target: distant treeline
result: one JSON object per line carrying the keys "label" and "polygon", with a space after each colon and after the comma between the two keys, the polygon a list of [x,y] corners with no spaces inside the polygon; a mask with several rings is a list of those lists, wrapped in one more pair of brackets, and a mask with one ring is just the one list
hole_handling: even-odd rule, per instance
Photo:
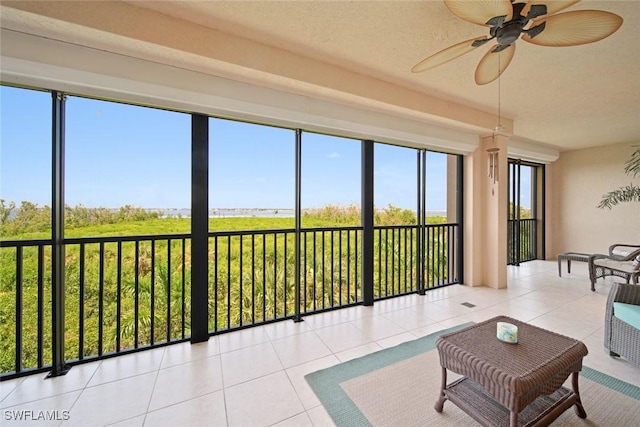
{"label": "distant treeline", "polygon": [[[15,202],[7,202],[0,198],[0,236],[13,236],[26,233],[41,232],[51,230],[52,213],[51,207],[47,205],[40,207],[36,204],[28,201],[22,201],[19,207],[16,207]],[[65,226],[72,228],[104,224],[114,224],[129,221],[155,219],[161,216],[161,212],[148,211],[142,208],[126,205],[116,210],[107,208],[88,208],[82,205],[74,206],[65,206]]]}
{"label": "distant treeline", "polygon": [[[313,218],[322,219],[340,225],[359,225],[361,222],[361,211],[359,205],[353,204],[346,206],[328,204],[321,208],[307,209],[303,210],[302,218]],[[374,210],[374,224],[379,225],[405,225],[416,224],[417,220],[416,214],[411,210],[390,205],[386,208]],[[439,219],[432,222],[442,222]]]}
{"label": "distant treeline", "polygon": [[[50,205],[40,206],[28,201],[22,201],[19,207],[14,202],[10,202],[0,199],[0,238],[19,236],[23,234],[44,232],[51,231],[52,212]],[[89,208],[80,204],[75,206],[65,206],[65,227],[71,229],[108,224],[115,224],[134,221],[153,220],[163,218],[163,211],[156,209],[148,209],[126,205],[117,209],[100,207],[96,208]],[[361,213],[360,206],[353,204],[347,206],[328,204],[321,208],[305,209],[302,215],[303,219],[312,219],[325,221],[335,225],[355,226],[361,224]],[[417,223],[417,215],[411,210],[390,205],[374,210],[374,225],[409,225]],[[445,218],[440,216],[427,217],[427,223],[441,223],[446,222]]]}

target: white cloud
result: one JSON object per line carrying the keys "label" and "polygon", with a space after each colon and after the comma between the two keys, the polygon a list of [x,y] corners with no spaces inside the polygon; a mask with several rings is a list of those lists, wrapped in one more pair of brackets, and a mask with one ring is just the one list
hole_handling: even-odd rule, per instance
{"label": "white cloud", "polygon": [[333,158],[339,158],[340,156],[341,155],[337,152],[333,152],[331,153],[326,157]]}

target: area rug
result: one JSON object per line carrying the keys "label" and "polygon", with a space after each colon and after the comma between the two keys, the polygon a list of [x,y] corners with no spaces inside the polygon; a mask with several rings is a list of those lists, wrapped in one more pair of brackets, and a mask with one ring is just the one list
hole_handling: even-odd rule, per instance
{"label": "area rug", "polygon": [[[475,421],[449,401],[445,402],[443,413],[437,413],[433,407],[439,395],[441,372],[435,341],[442,334],[454,331],[472,324],[468,323],[451,328],[325,369],[308,374],[305,378],[335,423],[339,427],[384,426],[447,426],[476,425]],[[640,417],[640,388],[584,366],[579,381],[581,398],[587,414],[587,420],[578,418],[572,409],[567,410],[555,421],[554,425],[565,426],[636,426]],[[449,383],[457,378],[456,374],[448,373]]]}

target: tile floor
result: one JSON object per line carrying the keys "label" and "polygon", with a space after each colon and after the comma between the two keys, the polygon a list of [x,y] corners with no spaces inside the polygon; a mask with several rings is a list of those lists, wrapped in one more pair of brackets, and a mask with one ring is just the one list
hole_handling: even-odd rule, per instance
{"label": "tile floor", "polygon": [[[310,316],[300,323],[288,321],[213,337],[206,343],[191,345],[186,343],[73,367],[67,376],[45,380],[39,375],[0,383],[2,426],[16,425],[97,426],[333,426],[332,421],[304,380],[305,374],[468,321],[478,321],[503,314],[582,340],[591,351],[583,363],[588,366],[640,386],[640,369],[625,361],[610,358],[602,345],[604,308],[611,281],[599,281],[596,292],[590,292],[586,264],[573,262],[573,273],[558,277],[556,263],[552,261],[537,261],[508,269],[508,288],[500,290],[454,286],[428,292],[426,296],[413,295],[378,302],[372,307],[356,307]],[[14,422],[12,416],[22,410],[57,411],[60,417],[69,416],[65,421]],[[463,306],[464,301],[474,304],[473,309]]]}

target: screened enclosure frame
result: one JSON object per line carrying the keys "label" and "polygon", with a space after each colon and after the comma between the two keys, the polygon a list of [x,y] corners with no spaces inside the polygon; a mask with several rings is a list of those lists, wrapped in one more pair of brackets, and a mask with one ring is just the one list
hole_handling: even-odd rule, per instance
{"label": "screened enclosure frame", "polygon": [[[356,305],[373,305],[375,301],[411,293],[425,294],[428,289],[463,282],[463,155],[447,155],[456,157],[455,191],[456,209],[454,222],[443,224],[427,224],[426,179],[426,149],[416,149],[416,224],[397,226],[378,226],[374,224],[374,146],[383,143],[368,139],[360,140],[361,164],[361,222],[358,226],[327,229],[302,227],[301,185],[303,129],[295,129],[295,225],[291,229],[263,230],[248,232],[210,232],[209,227],[209,157],[210,115],[191,113],[191,233],[150,236],[121,236],[93,238],[70,238],[65,236],[65,104],[67,94],[43,89],[52,96],[51,151],[51,238],[39,240],[1,240],[0,251],[12,254],[11,268],[15,268],[15,315],[14,370],[0,373],[3,380],[39,372],[50,372],[50,376],[64,375],[73,365],[184,341],[201,342],[216,334],[286,319],[302,321],[305,315]],[[251,298],[253,321],[218,328],[217,315],[212,320],[210,277],[210,248],[228,239],[228,251],[234,236],[264,250],[267,240],[277,247],[278,234],[284,236],[284,252],[293,249],[294,267],[294,300],[292,310],[285,301],[283,310],[268,318],[266,307],[256,318],[256,303],[267,306],[264,289],[261,302],[253,289]],[[167,299],[167,311],[157,315],[166,317],[166,325],[154,324],[154,309],[161,310],[151,301],[152,316],[150,342],[139,342],[137,324],[135,344],[127,349],[121,345],[121,317],[117,319],[116,347],[110,349],[104,340],[102,323],[105,319],[105,264],[109,262],[105,254],[113,247],[117,256],[117,316],[122,314],[121,289],[123,250],[128,245],[135,245],[136,290],[140,279],[137,274],[138,250],[148,244],[152,255],[151,269],[154,273],[162,262],[180,269],[181,279],[168,276],[166,288],[155,282],[155,272],[150,281],[152,295],[161,296],[181,295],[181,309],[172,308]],[[99,299],[100,335],[94,355],[81,344],[75,356],[70,358],[64,336],[68,332],[65,284],[65,253],[79,248],[83,255],[88,244],[99,246],[100,278]],[[37,363],[25,363],[23,311],[25,278],[22,274],[25,254],[33,247],[38,251],[38,322]],[[329,248],[340,260],[337,266],[339,279],[322,279],[322,288],[314,281],[311,286],[306,277],[306,261],[323,248],[322,263]],[[337,286],[340,297],[338,303],[316,293],[326,285]],[[51,268],[51,288],[45,290],[43,271]],[[43,324],[50,324],[50,343],[45,342]],[[43,306],[51,303],[51,317],[47,319]],[[50,265],[45,262],[43,253],[51,250]],[[251,270],[251,278],[260,277],[260,270]],[[172,322],[178,321],[177,334],[172,329]],[[190,252],[190,263],[185,262],[186,252]],[[135,295],[136,320],[139,300]],[[83,335],[82,317],[78,333]],[[79,310],[83,314],[82,292]],[[265,252],[253,256],[261,257],[266,260]],[[347,258],[344,273],[341,261]],[[290,236],[294,244],[286,246]],[[87,262],[82,254],[79,263]],[[266,275],[265,262],[261,275]],[[185,278],[189,271],[190,282]]]}

